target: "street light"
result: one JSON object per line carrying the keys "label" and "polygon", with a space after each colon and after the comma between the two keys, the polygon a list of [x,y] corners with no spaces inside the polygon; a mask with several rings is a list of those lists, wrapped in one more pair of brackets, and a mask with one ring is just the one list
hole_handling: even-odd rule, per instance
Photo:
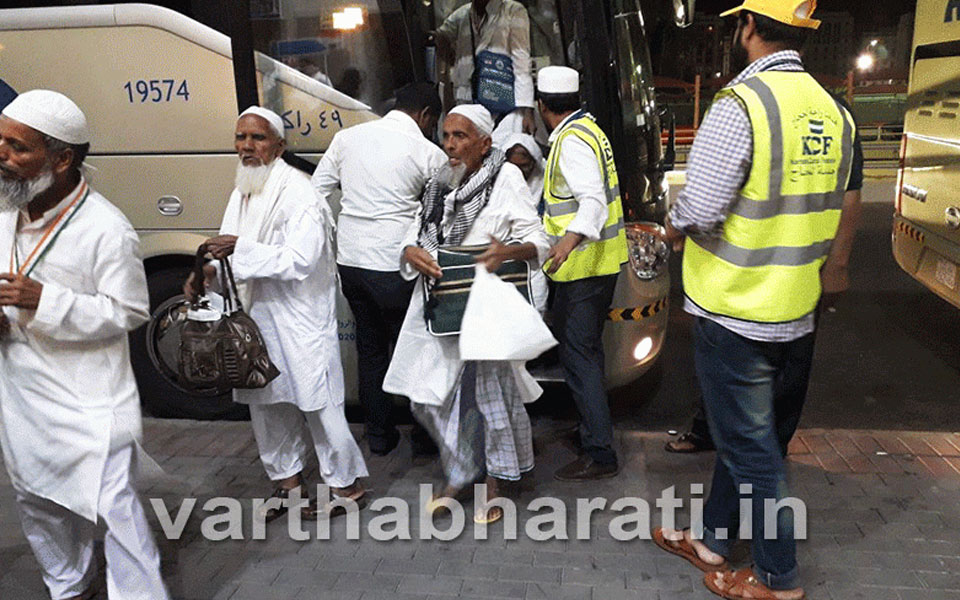
{"label": "street light", "polygon": [[875,59],[872,53],[863,53],[857,58],[856,63],[857,69],[863,72],[869,71],[874,67],[875,63]]}

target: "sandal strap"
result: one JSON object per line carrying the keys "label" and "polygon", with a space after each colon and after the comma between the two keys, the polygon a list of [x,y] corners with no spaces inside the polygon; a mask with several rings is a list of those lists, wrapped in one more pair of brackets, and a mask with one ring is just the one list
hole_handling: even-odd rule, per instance
{"label": "sandal strap", "polygon": [[[734,597],[743,598],[747,589],[750,588],[752,597],[751,600],[778,600],[773,593],[763,582],[758,579],[752,569],[748,567],[731,572],[724,573],[721,577],[724,587],[725,593],[733,595]],[[728,582],[727,578],[728,574],[732,577]]]}

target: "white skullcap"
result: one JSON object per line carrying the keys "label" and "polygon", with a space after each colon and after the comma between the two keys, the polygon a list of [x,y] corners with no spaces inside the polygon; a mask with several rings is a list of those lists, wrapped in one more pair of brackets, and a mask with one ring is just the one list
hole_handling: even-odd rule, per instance
{"label": "white skullcap", "polygon": [[270,127],[279,138],[284,139],[284,123],[282,118],[272,110],[254,105],[246,109],[239,115],[238,119],[250,115],[255,115],[260,117],[267,121]]}
{"label": "white skullcap", "polygon": [[457,106],[448,113],[448,115],[459,115],[471,121],[483,136],[491,136],[494,129],[494,122],[490,113],[484,106],[477,104],[465,104]]}
{"label": "white skullcap", "polygon": [[551,94],[571,94],[579,92],[579,73],[574,69],[563,66],[549,66],[543,68],[538,72],[537,85],[537,90],[542,93]]}
{"label": "white skullcap", "polygon": [[534,137],[528,134],[520,133],[513,133],[504,139],[502,143],[498,145],[501,150],[506,153],[515,146],[519,145],[526,149],[536,163],[540,163],[543,158],[542,151]]}
{"label": "white skullcap", "polygon": [[88,143],[90,139],[86,116],[74,102],[62,94],[54,91],[38,89],[21,93],[3,109],[2,114],[39,132],[68,144],[78,145]]}

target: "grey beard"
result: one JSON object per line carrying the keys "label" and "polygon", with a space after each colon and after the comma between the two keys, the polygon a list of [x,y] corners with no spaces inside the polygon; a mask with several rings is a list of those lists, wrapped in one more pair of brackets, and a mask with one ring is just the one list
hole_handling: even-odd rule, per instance
{"label": "grey beard", "polygon": [[441,167],[435,175],[438,181],[444,184],[447,189],[458,189],[464,178],[467,170],[466,165],[462,163],[455,167],[450,165],[448,161]]}
{"label": "grey beard", "polygon": [[239,192],[244,195],[254,195],[260,193],[263,189],[269,176],[274,163],[253,167],[244,166],[242,162],[238,162],[235,179],[235,185]]}
{"label": "grey beard", "polygon": [[0,174],[0,212],[8,212],[21,209],[30,203],[34,198],[50,189],[54,182],[53,174],[50,169],[29,180],[18,180],[6,177]]}

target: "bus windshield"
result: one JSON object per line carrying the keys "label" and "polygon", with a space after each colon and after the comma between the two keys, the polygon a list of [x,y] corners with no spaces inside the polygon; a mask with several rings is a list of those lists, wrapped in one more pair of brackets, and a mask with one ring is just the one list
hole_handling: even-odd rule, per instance
{"label": "bus windshield", "polygon": [[[478,38],[449,40],[450,23],[463,18],[476,19],[470,0],[421,0],[402,2],[383,0],[255,0],[250,4],[254,49],[269,61],[259,60],[261,102],[284,116],[289,148],[303,155],[323,152],[337,129],[386,113],[396,88],[413,81],[437,82],[445,112],[463,100],[464,68],[460,53]],[[521,66],[532,74],[549,65],[567,65],[582,71],[582,99],[614,144],[627,218],[651,218],[650,206],[661,200],[658,170],[662,168],[659,123],[655,104],[649,53],[639,1],[581,2],[574,0],[525,0],[526,25],[512,12],[512,22],[497,22],[508,29],[511,42],[529,48],[529,64]],[[324,102],[304,105],[303,98],[290,92],[291,75],[316,90],[307,95],[321,98]],[[546,149],[548,132],[537,116],[537,141]],[[489,0],[486,12],[501,5],[502,0]],[[458,36],[471,29],[460,27]]]}

